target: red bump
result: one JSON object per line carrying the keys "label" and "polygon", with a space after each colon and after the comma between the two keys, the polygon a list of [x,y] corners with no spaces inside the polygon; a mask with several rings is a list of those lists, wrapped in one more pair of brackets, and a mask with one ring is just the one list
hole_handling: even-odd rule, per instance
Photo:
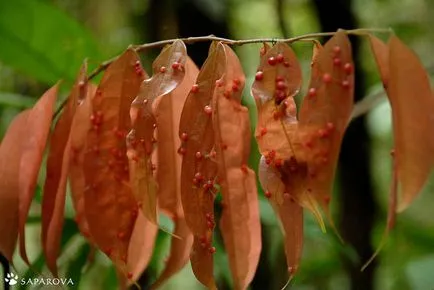
{"label": "red bump", "polygon": [[130,272],[128,272],[127,275],[127,277],[129,280],[133,278],[133,274]]}
{"label": "red bump", "polygon": [[284,61],[284,57],[283,54],[279,53],[276,57],[276,61],[279,63],[282,63]]}
{"label": "red bump", "polygon": [[290,199],[291,197],[291,196],[288,192],[284,192],[283,194],[283,198],[286,199]]}
{"label": "red bump", "polygon": [[272,197],[272,193],[269,191],[265,191],[265,193],[264,193],[266,198],[269,199]]}
{"label": "red bump", "polygon": [[187,154],[186,153],[186,149],[184,147],[180,147],[178,150],[178,154],[183,155]]}
{"label": "red bump", "polygon": [[123,239],[125,236],[125,232],[121,231],[120,233],[119,231],[117,235],[118,239]]}
{"label": "red bump", "polygon": [[282,90],[286,89],[287,87],[285,82],[283,81],[279,81],[278,83],[277,81],[276,87],[277,89]]}
{"label": "red bump", "polygon": [[260,81],[263,80],[264,75],[262,71],[258,71],[255,75],[255,79],[256,81]]}
{"label": "red bump", "polygon": [[275,79],[275,81],[276,83],[281,81],[285,81],[284,77],[282,76],[277,76]]}
{"label": "red bump", "polygon": [[260,131],[260,135],[261,137],[265,135],[267,132],[267,128],[266,127],[262,127]]}
{"label": "red bump", "polygon": [[341,64],[341,59],[336,57],[336,58],[333,59],[333,64],[336,66],[340,66]]}
{"label": "red bump", "polygon": [[279,158],[280,159],[276,159],[274,162],[274,166],[277,168],[281,168],[283,164],[283,160]]}
{"label": "red bump", "polygon": [[198,152],[195,153],[195,155],[196,159],[201,160],[203,157],[202,153],[198,151]]}
{"label": "red bump", "polygon": [[344,71],[348,74],[351,74],[353,71],[353,65],[350,63],[345,63],[344,67]]}
{"label": "red bump", "polygon": [[272,66],[276,65],[277,61],[275,57],[271,56],[272,57],[269,57],[267,61],[268,61],[268,64]]}
{"label": "red bump", "polygon": [[180,137],[181,140],[183,141],[187,141],[188,139],[188,134],[185,132],[183,132]]}
{"label": "red bump", "polygon": [[246,164],[242,164],[241,167],[242,172],[246,174],[248,173],[248,169]]}
{"label": "red bump", "polygon": [[239,90],[239,88],[237,84],[235,82],[232,86],[232,91],[234,92],[238,92]]}
{"label": "red bump", "polygon": [[286,67],[290,67],[290,63],[287,61],[286,61],[282,64]]}
{"label": "red bump", "polygon": [[227,144],[222,143],[221,146],[222,150],[227,150],[228,147]]}
{"label": "red bump", "polygon": [[197,172],[194,177],[195,178],[199,181],[203,180],[203,175],[199,172]]}
{"label": "red bump", "polygon": [[234,84],[239,85],[241,84],[241,81],[237,78],[236,77],[233,81]]}
{"label": "red bump", "polygon": [[328,122],[326,125],[328,131],[330,131],[334,130],[335,127],[333,123],[332,122]]}
{"label": "red bump", "polygon": [[212,108],[208,105],[207,104],[204,108],[204,112],[208,115],[211,115],[212,113]]}
{"label": "red bump", "polygon": [[343,88],[348,89],[350,86],[350,82],[347,80],[343,80],[341,84]]}
{"label": "red bump", "polygon": [[210,253],[213,254],[216,252],[216,248],[214,247],[210,247],[209,250]]}
{"label": "red bump", "polygon": [[165,66],[161,66],[159,70],[161,74],[162,73],[165,73],[167,70]]}
{"label": "red bump", "polygon": [[317,91],[316,88],[310,88],[308,91],[308,95],[311,97],[315,97],[317,95]]}
{"label": "red bump", "polygon": [[176,62],[172,63],[172,69],[176,70],[179,69],[180,65],[180,63],[179,62]]}
{"label": "red bump", "polygon": [[333,51],[336,55],[340,53],[341,52],[341,48],[340,47],[336,45],[336,46],[333,47]]}
{"label": "red bump", "polygon": [[199,86],[196,84],[194,84],[191,89],[191,93],[197,93],[199,90]]}
{"label": "red bump", "polygon": [[217,80],[216,80],[215,84],[218,88],[219,87],[223,86],[223,80],[219,79]]}
{"label": "red bump", "polygon": [[327,73],[325,73],[322,78],[324,83],[331,83],[332,79],[331,75]]}

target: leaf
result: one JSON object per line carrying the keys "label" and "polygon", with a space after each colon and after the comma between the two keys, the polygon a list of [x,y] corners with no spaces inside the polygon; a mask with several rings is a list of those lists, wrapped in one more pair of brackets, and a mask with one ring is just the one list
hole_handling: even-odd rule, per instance
{"label": "leaf", "polygon": [[[302,254],[303,240],[303,210],[301,206],[296,203],[293,199],[284,199],[283,203],[279,205],[274,202],[271,202],[276,213],[278,214],[281,227],[285,237],[284,241],[287,264],[289,273],[292,277],[297,272]],[[262,187],[265,191],[272,195],[283,194],[285,186],[281,180],[281,177],[278,171],[268,164],[265,157],[261,157],[258,172],[259,179]]]}
{"label": "leaf", "polygon": [[87,95],[79,101],[71,126],[70,139],[70,153],[69,172],[68,177],[71,190],[72,204],[75,211],[75,220],[82,235],[86,237],[91,244],[94,244],[90,236],[89,226],[85,215],[84,198],[85,187],[84,164],[84,157],[88,132],[91,126],[90,119],[92,112],[92,100],[95,95],[97,87],[91,83],[87,83]]}
{"label": "leaf", "polygon": [[261,248],[261,234],[255,172],[246,166],[250,152],[250,122],[247,108],[240,104],[245,78],[241,65],[236,54],[225,44],[226,66],[222,86],[216,88],[213,104],[215,108],[213,116],[218,167],[218,175],[223,201],[223,209],[220,224],[234,282],[234,289],[246,289],[252,280],[258,264]]}
{"label": "leaf", "polygon": [[140,67],[139,57],[132,49],[128,49],[108,67],[104,74],[95,96],[92,100],[91,128],[88,132],[86,148],[84,155],[84,167],[85,183],[84,200],[85,216],[89,226],[91,236],[96,245],[106,253],[120,272],[126,275],[126,265],[128,257],[128,248],[134,226],[138,213],[137,203],[131,191],[126,153],[125,137],[130,127],[129,109],[132,101],[139,91],[140,84],[143,79],[143,73]]}
{"label": "leaf", "polygon": [[181,175],[181,198],[187,224],[194,236],[193,248],[190,258],[194,274],[199,281],[210,289],[216,289],[213,273],[213,258],[212,253],[216,250],[212,245],[212,237],[215,224],[214,217],[214,201],[216,192],[215,185],[217,173],[217,166],[215,162],[214,133],[212,122],[212,103],[214,91],[217,85],[221,85],[221,79],[225,70],[226,61],[224,48],[221,43],[212,43],[209,55],[202,67],[197,78],[196,83],[192,88],[185,103],[181,116],[179,131],[179,136],[182,142],[179,152],[183,157]]}
{"label": "leaf", "polygon": [[6,92],[0,92],[0,103],[2,106],[6,106],[20,108],[29,108],[33,106],[35,102],[32,98],[18,94]]}
{"label": "leaf", "polygon": [[179,86],[169,95],[161,97],[154,102],[154,108],[157,124],[157,150],[158,159],[156,177],[158,185],[159,208],[173,219],[175,225],[174,236],[172,237],[170,254],[162,273],[152,287],[157,288],[173,275],[177,273],[189,261],[189,257],[193,241],[193,236],[186,223],[181,202],[181,173],[182,161],[181,156],[176,153],[181,144],[178,134],[181,114],[183,106],[190,90],[196,80],[199,70],[191,59],[188,57],[185,65],[185,75],[183,80]]}
{"label": "leaf", "polygon": [[[262,56],[251,91],[256,101],[258,112],[258,120],[255,135],[260,151],[262,155],[267,155],[271,152],[276,155],[277,159],[288,158],[293,154],[293,150],[288,139],[294,134],[297,124],[295,103],[293,99],[300,89],[302,80],[301,69],[295,54],[287,44],[283,43],[277,43]],[[281,62],[277,61],[278,55],[281,60]],[[287,137],[285,131],[289,132]]]}
{"label": "leaf", "polygon": [[[90,34],[80,23],[45,1],[33,0],[19,0],[13,3],[8,1],[0,1],[0,38],[2,42],[0,53],[0,58],[3,63],[21,71],[43,82],[52,83],[59,79],[65,79],[72,82],[84,58],[89,57],[96,63],[100,57],[95,40]],[[55,50],[52,45],[56,44]]]}
{"label": "leaf", "polygon": [[343,30],[339,30],[325,45],[318,53],[314,62],[308,92],[303,101],[299,115],[298,138],[302,145],[300,155],[301,160],[307,164],[306,196],[311,195],[321,205],[334,229],[334,225],[329,212],[329,202],[339,154],[343,136],[350,119],[353,106],[354,90],[354,66],[351,53],[351,45],[347,36]]}
{"label": "leaf", "polygon": [[434,107],[434,98],[431,91],[428,75],[416,55],[396,37],[392,36],[389,42],[389,68],[390,78],[387,88],[387,92],[394,116],[393,121],[396,165],[397,163],[397,174],[400,187],[397,206],[397,212],[404,211],[417,196],[425,184],[434,165],[434,131],[434,120],[431,112]]}
{"label": "leaf", "polygon": [[72,279],[73,282],[74,280],[74,285],[69,289],[79,289],[80,283],[83,276],[83,275],[82,271],[88,260],[88,257],[92,249],[91,248],[88,243],[83,243],[79,248],[77,254],[76,252],[72,260],[72,261],[69,262],[68,267],[66,273],[66,277],[68,277],[68,279]]}
{"label": "leaf", "polygon": [[19,208],[18,225],[20,240],[19,244],[21,256],[26,263],[30,265],[25,248],[25,225],[31,203],[35,192],[38,175],[42,160],[52,120],[53,109],[57,96],[59,84],[57,84],[45,92],[28,114],[26,127],[23,135],[28,137],[22,144],[22,154],[20,159],[19,174]]}
{"label": "leaf", "polygon": [[310,209],[315,214],[316,209],[310,203],[306,203],[305,183],[306,179],[306,165],[301,156],[301,145],[297,137],[298,124],[294,99],[301,86],[301,69],[295,54],[287,44],[277,43],[262,56],[252,89],[252,93],[256,101],[258,112],[258,124],[255,134],[262,156],[259,166],[259,178],[263,188],[282,224],[282,229],[285,236],[285,247],[289,272],[291,277],[297,272],[301,252],[303,234],[302,229],[302,205]]}
{"label": "leaf", "polygon": [[42,202],[42,244],[44,253],[48,267],[55,277],[57,277],[57,268],[56,261],[59,254],[60,241],[62,233],[66,192],[67,180],[70,158],[70,132],[73,119],[79,99],[84,98],[79,95],[86,95],[86,75],[87,65],[85,64],[81,69],[79,75],[61,115],[54,128],[50,140],[49,152],[47,162],[47,171]]}
{"label": "leaf", "polygon": [[26,110],[15,117],[9,127],[1,143],[0,148],[0,211],[2,214],[2,218],[0,221],[0,231],[4,237],[0,241],[0,253],[4,256],[12,263],[12,259],[18,235],[18,225],[19,185],[19,169],[20,161],[27,123],[27,119],[30,114],[30,110]]}
{"label": "leaf", "polygon": [[152,110],[153,103],[156,99],[168,94],[174,90],[183,80],[185,73],[185,64],[187,55],[185,45],[181,40],[177,40],[171,45],[164,48],[153,64],[153,76],[142,83],[139,94],[134,100],[131,106],[130,115],[133,128],[128,135],[127,139],[128,149],[128,155],[130,171],[130,178],[133,192],[137,199],[146,218],[157,225],[157,199],[156,194],[157,188],[153,173],[153,167],[151,156],[155,140],[153,136],[156,120]]}
{"label": "leaf", "polygon": [[154,224],[147,220],[143,214],[139,212],[134,228],[131,238],[128,251],[128,258],[127,267],[130,278],[130,283],[138,280],[143,272],[147,267],[151,259],[153,252],[156,236],[158,231],[158,227]]}

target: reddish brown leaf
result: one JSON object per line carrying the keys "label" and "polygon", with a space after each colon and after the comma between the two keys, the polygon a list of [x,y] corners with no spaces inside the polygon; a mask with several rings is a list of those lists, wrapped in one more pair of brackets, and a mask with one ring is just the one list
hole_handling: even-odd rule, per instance
{"label": "reddish brown leaf", "polygon": [[61,236],[63,226],[67,179],[70,155],[70,143],[69,139],[70,131],[73,119],[79,99],[82,99],[86,93],[86,77],[87,65],[85,64],[80,71],[79,75],[61,115],[56,124],[50,140],[50,147],[47,162],[47,171],[42,202],[42,244],[44,253],[48,267],[55,277],[57,277],[57,268],[56,261],[59,253]]}
{"label": "reddish brown leaf", "polygon": [[241,65],[236,55],[229,47],[225,45],[226,63],[226,68],[222,86],[216,88],[213,104],[215,109],[213,116],[218,167],[218,176],[224,205],[220,225],[226,250],[228,254],[231,271],[234,282],[234,289],[246,289],[253,278],[258,264],[261,248],[261,237],[259,211],[255,173],[247,165],[250,152],[250,126],[248,110],[240,104],[245,78]]}
{"label": "reddish brown leaf", "polygon": [[154,103],[154,110],[157,122],[157,150],[158,159],[156,177],[158,184],[158,188],[159,208],[170,217],[172,218],[175,224],[175,235],[172,239],[171,251],[164,270],[153,286],[157,288],[178,271],[188,262],[193,241],[193,237],[186,224],[181,202],[181,177],[182,157],[176,153],[181,144],[178,134],[181,114],[183,106],[190,90],[194,84],[198,73],[198,69],[191,59],[188,58],[185,67],[185,76],[181,84],[169,95],[158,98]]}
{"label": "reddish brown leaf", "polygon": [[155,240],[158,230],[157,226],[146,219],[143,214],[139,210],[139,214],[135,224],[128,250],[128,263],[127,261],[128,276],[130,276],[130,283],[138,280],[140,276],[147,267],[151,259],[153,252]]}
{"label": "reddish brown leaf", "polygon": [[[267,155],[272,151],[277,159],[288,159],[293,153],[293,149],[288,138],[292,139],[297,125],[295,104],[293,98],[300,90],[302,78],[300,66],[294,53],[290,47],[284,43],[278,43],[266,52],[261,58],[260,64],[257,70],[256,79],[252,87],[252,94],[255,98],[258,111],[258,120],[255,134],[261,154]],[[277,59],[283,57],[282,61],[278,63]],[[284,128],[286,129],[288,136],[284,133]]]}
{"label": "reddish brown leaf", "polygon": [[19,179],[19,172],[20,160],[22,152],[22,145],[26,139],[27,120],[31,110],[27,110],[17,115],[9,126],[0,146],[0,211],[2,215],[0,222],[0,231],[2,234],[0,241],[0,253],[4,256],[12,263],[12,259],[15,247],[17,241],[18,231]]}
{"label": "reddish brown leaf", "polygon": [[[315,209],[317,201],[321,205],[331,221],[328,207],[340,148],[343,136],[350,118],[353,105],[354,83],[354,71],[350,43],[345,32],[340,30],[331,38],[319,52],[313,66],[308,92],[303,101],[299,116],[299,125],[297,133],[302,146],[299,155],[300,160],[307,164],[306,199],[306,204],[311,203],[310,207]],[[313,196],[316,201],[308,200],[309,195]]]}
{"label": "reddish brown leaf", "polygon": [[185,66],[187,54],[185,45],[182,41],[178,40],[168,47],[164,48],[153,64],[153,76],[142,83],[139,94],[134,100],[131,107],[130,114],[133,127],[127,138],[131,185],[135,196],[139,203],[146,218],[157,225],[157,198],[156,193],[157,189],[153,174],[153,166],[151,156],[155,140],[154,136],[154,129],[156,126],[156,120],[152,110],[153,103],[157,98],[168,94],[174,90],[183,80],[185,73]]}
{"label": "reddish brown leaf", "polygon": [[[285,198],[280,206],[276,201],[271,203],[279,218],[285,239],[284,241],[288,270],[291,276],[295,274],[298,268],[302,254],[303,240],[303,208],[290,198]],[[274,168],[267,163],[265,157],[261,157],[258,173],[259,180],[264,191],[269,195],[273,196],[278,194],[283,195],[285,190],[285,186],[281,179],[280,173]]]}
{"label": "reddish brown leaf", "polygon": [[194,274],[201,283],[212,289],[216,288],[213,276],[213,260],[212,253],[216,250],[212,246],[212,235],[215,224],[214,217],[214,201],[216,190],[214,185],[217,174],[217,166],[214,159],[215,153],[214,148],[214,133],[212,123],[212,99],[216,85],[220,85],[226,62],[224,48],[221,43],[213,43],[210,49],[209,56],[199,72],[196,83],[192,88],[188,96],[182,112],[179,131],[179,137],[183,141],[178,153],[183,154],[181,177],[181,196],[187,224],[194,236],[194,241],[191,256],[191,261]]}
{"label": "reddish brown leaf", "polygon": [[91,83],[87,83],[87,93],[84,99],[80,100],[73,118],[70,136],[70,146],[69,179],[71,190],[72,203],[75,210],[75,219],[81,233],[93,244],[90,234],[89,226],[85,216],[84,199],[85,186],[84,165],[84,157],[86,145],[87,135],[91,127],[90,117],[92,114],[92,100],[95,95],[97,87]]}
{"label": "reddish brown leaf", "polygon": [[138,93],[144,74],[140,66],[139,57],[132,49],[128,49],[107,68],[92,102],[91,128],[88,132],[86,148],[84,155],[84,164],[85,186],[84,198],[85,214],[92,238],[97,246],[108,255],[120,272],[127,274],[126,264],[128,257],[128,248],[134,226],[138,213],[137,203],[133,196],[129,182],[129,174],[125,140],[127,132],[131,128],[129,114],[130,104]]}
{"label": "reddish brown leaf", "polygon": [[372,50],[380,73],[380,77],[383,83],[383,86],[387,89],[390,76],[389,69],[389,47],[382,41],[376,37],[372,35],[369,35],[369,38],[371,49]]}
{"label": "reddish brown leaf", "polygon": [[[301,253],[303,232],[302,231],[302,210],[300,206],[304,203],[305,195],[306,164],[300,158],[300,144],[296,135],[298,123],[296,117],[296,110],[293,98],[297,93],[301,85],[301,68],[294,53],[289,46],[283,43],[278,43],[266,52],[262,57],[252,89],[252,93],[255,98],[258,110],[258,122],[255,135],[263,156],[260,163],[259,174],[262,186],[282,224],[282,229],[285,235],[285,246],[289,273],[291,277],[297,270]],[[308,205],[303,205],[312,210]],[[258,75],[259,71],[263,73]]]}
{"label": "reddish brown leaf", "polygon": [[27,137],[22,144],[22,153],[20,161],[19,178],[19,224],[18,224],[20,239],[20,255],[27,264],[29,263],[25,247],[25,226],[29,210],[35,191],[37,179],[50,129],[54,105],[57,97],[58,89],[58,83],[43,95],[29,112],[27,120],[26,129],[24,133]]}
{"label": "reddish brown leaf", "polygon": [[397,212],[405,210],[424,187],[434,165],[434,120],[432,116],[432,108],[434,108],[434,98],[431,91],[428,75],[416,55],[396,37],[392,36],[389,42],[389,68],[390,78],[387,88],[387,92],[394,116],[393,120],[396,164],[400,191],[398,197]]}

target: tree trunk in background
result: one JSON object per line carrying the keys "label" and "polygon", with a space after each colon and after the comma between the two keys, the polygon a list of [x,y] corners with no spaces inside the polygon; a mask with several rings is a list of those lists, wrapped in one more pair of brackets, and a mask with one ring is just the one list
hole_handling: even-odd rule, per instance
{"label": "tree trunk in background", "polygon": [[[343,257],[348,272],[351,280],[351,289],[372,290],[375,266],[375,260],[364,272],[360,272],[361,266],[374,254],[370,243],[371,233],[374,224],[375,208],[370,172],[370,142],[365,123],[365,117],[360,117],[351,123],[344,138],[339,161],[339,171],[341,191],[340,198],[340,230],[345,241],[351,244],[358,254],[360,261],[356,264],[347,257]],[[314,0],[318,13],[319,20],[323,31],[334,31],[339,28],[350,29],[357,27],[351,8],[351,0]],[[364,95],[365,89],[359,51],[359,44],[356,38],[352,40],[356,72],[355,89],[355,98],[359,101]]]}
{"label": "tree trunk in background", "polygon": [[[3,270],[3,277],[5,278],[8,273],[10,273],[10,266],[8,261],[4,256],[0,254],[0,262],[2,266]],[[10,289],[10,285],[4,281],[4,290],[8,290]]]}

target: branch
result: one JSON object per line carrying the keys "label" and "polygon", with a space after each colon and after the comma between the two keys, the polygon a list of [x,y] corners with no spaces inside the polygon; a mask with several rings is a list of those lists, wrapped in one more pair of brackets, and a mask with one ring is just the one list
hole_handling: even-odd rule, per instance
{"label": "branch", "polygon": [[[137,53],[152,48],[156,48],[171,44],[177,40],[181,40],[186,44],[192,44],[200,42],[208,42],[217,41],[228,45],[237,46],[248,44],[272,42],[270,43],[282,42],[290,44],[299,41],[310,40],[326,36],[332,36],[337,32],[323,32],[319,33],[314,33],[306,34],[290,38],[285,38],[281,39],[277,38],[261,38],[236,40],[218,37],[213,35],[205,36],[183,38],[171,39],[138,45],[133,45],[131,46]],[[365,35],[369,33],[387,33],[389,34],[393,32],[391,29],[374,28],[370,29],[362,29],[346,30],[347,35]],[[90,80],[97,76],[100,72],[104,71],[110,64],[116,60],[118,56],[117,56],[102,63],[93,71],[88,75],[88,80]],[[67,99],[65,99],[53,115],[53,120],[58,115],[66,103]]]}

